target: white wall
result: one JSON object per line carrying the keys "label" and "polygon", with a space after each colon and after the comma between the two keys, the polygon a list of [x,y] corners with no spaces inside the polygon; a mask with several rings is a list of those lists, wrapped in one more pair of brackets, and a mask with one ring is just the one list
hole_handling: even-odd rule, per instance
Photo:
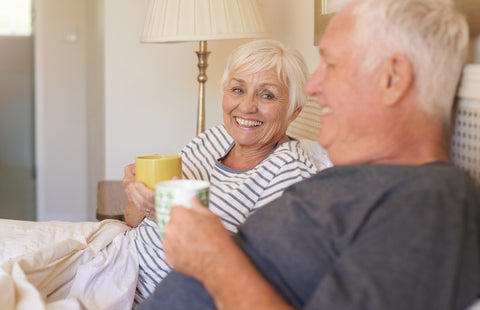
{"label": "white wall", "polygon": [[[142,27],[146,4],[145,0],[137,1],[120,0],[113,2],[106,1],[105,42],[106,57],[105,64],[106,90],[105,94],[106,128],[106,179],[122,179],[124,165],[134,161],[135,156],[155,153],[172,154],[178,153],[180,146],[191,139],[195,131],[196,77],[195,46],[191,43],[157,45],[151,44],[139,44],[139,38]],[[207,93],[208,103],[215,99]],[[211,69],[206,71],[211,77]]]}
{"label": "white wall", "polygon": [[281,41],[287,45],[298,49],[304,57],[312,74],[318,64],[318,49],[313,45],[314,37],[314,0],[259,0],[263,5],[267,21],[271,27],[273,38]]}
{"label": "white wall", "polygon": [[87,175],[86,179],[87,189],[87,219],[95,220],[97,186],[98,180],[105,179],[105,76],[104,72],[105,54],[105,50],[104,46],[105,36],[104,24],[105,18],[105,0],[87,0],[87,60],[87,75],[86,79],[87,89],[86,99],[87,123]]}
{"label": "white wall", "polygon": [[87,163],[86,77],[86,0],[36,0],[35,5],[37,11],[35,43],[35,98],[37,185],[37,215],[39,220],[57,219],[62,220],[82,220],[88,218],[87,195],[86,185]]}

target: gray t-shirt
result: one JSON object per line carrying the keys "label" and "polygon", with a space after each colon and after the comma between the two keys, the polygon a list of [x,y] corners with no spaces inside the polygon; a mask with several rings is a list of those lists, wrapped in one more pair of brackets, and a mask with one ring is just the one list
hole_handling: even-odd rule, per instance
{"label": "gray t-shirt", "polygon": [[[330,168],[309,179],[290,187],[281,198],[259,210],[242,225],[235,239],[267,279],[296,309],[410,309],[465,309],[480,292],[480,230],[480,194],[466,175],[449,164],[439,162],[420,166],[363,165]],[[200,283],[177,272],[167,277],[141,309],[158,307],[168,309],[203,309],[214,308],[213,302]]]}

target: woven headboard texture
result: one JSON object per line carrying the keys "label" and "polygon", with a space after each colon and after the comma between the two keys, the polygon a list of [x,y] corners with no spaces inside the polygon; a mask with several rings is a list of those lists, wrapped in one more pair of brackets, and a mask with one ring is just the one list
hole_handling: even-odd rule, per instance
{"label": "woven headboard texture", "polygon": [[453,135],[451,139],[451,158],[455,165],[468,172],[480,188],[480,64],[470,64],[465,66],[457,96],[457,109],[454,122],[454,128]]}
{"label": "woven headboard texture", "polygon": [[287,135],[294,138],[299,139],[306,139],[316,141],[317,137],[320,127],[320,117],[322,114],[322,110],[319,106],[317,100],[314,98],[308,98],[306,106],[302,110],[298,117],[290,124],[287,130]]}

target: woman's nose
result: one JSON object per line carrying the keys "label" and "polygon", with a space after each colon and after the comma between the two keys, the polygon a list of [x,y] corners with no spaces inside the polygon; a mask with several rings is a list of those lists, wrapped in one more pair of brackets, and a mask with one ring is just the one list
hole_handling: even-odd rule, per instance
{"label": "woman's nose", "polygon": [[240,104],[239,105],[239,109],[244,113],[251,113],[256,112],[257,108],[257,103],[255,99],[255,96],[244,96],[241,100]]}

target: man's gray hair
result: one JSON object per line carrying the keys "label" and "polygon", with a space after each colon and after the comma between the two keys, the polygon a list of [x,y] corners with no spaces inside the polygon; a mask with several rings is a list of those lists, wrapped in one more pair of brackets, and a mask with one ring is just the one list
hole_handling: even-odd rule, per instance
{"label": "man's gray hair", "polygon": [[352,0],[346,5],[354,5],[353,11],[356,21],[355,40],[360,49],[363,69],[370,73],[394,53],[400,53],[408,57],[412,64],[414,73],[414,82],[418,90],[420,103],[423,110],[433,117],[449,124],[452,107],[458,83],[468,50],[468,27],[464,16],[455,10],[452,2],[448,0]]}
{"label": "man's gray hair", "polygon": [[240,69],[244,72],[252,74],[268,70],[273,68],[277,73],[279,80],[283,82],[285,86],[289,88],[289,103],[288,116],[291,116],[294,111],[306,104],[306,96],[304,90],[304,86],[308,76],[308,70],[303,57],[297,50],[288,48],[278,41],[272,40],[254,40],[240,46],[232,52],[227,61],[226,67],[221,82],[221,88],[222,92],[228,84],[232,73]]}

